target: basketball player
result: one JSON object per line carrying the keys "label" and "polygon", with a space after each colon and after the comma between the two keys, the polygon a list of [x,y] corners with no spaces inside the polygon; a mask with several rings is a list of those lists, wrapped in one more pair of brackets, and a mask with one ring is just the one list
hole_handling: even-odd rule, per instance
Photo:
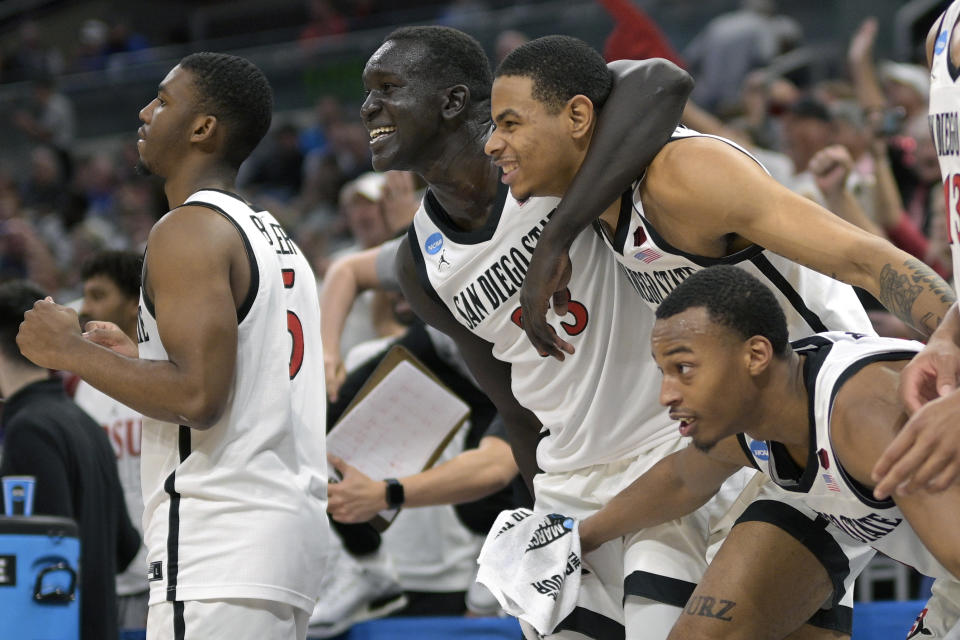
{"label": "basketball player", "polygon": [[165,191],[172,209],[152,228],[146,247],[138,331],[139,358],[125,357],[82,338],[75,313],[48,300],[39,302],[26,315],[17,340],[24,355],[42,366],[70,371],[143,415],[142,471],[145,500],[144,530],[148,553],[150,592],[147,639],[303,638],[323,573],[328,526],[326,516],[325,406],[319,393],[324,381],[315,280],[307,261],[270,213],[256,209],[232,192],[238,168],[270,126],[273,93],[263,73],[244,58],[202,52],[187,56],[164,77],[156,97],[141,110],[138,149],[143,166],[165,179]]}
{"label": "basketball player", "polygon": [[[893,309],[921,323],[928,316],[941,317],[947,310],[948,288],[934,273],[888,243],[846,224],[808,201],[780,187],[749,154],[732,143],[680,128],[632,188],[611,204],[601,217],[606,243],[647,308],[655,309],[671,290],[693,272],[715,263],[735,263],[775,284],[794,338],[829,329],[850,329],[872,334],[869,322],[850,287],[800,265],[807,265],[865,286]],[[501,168],[514,196],[562,195],[591,141],[595,105],[603,101],[605,88],[596,86],[595,77],[603,72],[603,59],[584,42],[556,35],[523,45],[507,57],[497,72],[492,101],[496,129],[486,146]],[[775,558],[779,573],[789,573],[810,586],[800,597],[793,582],[766,587],[762,593],[791,599],[791,615],[773,615],[776,600],[765,603],[766,615],[717,628],[709,616],[683,615],[674,630],[678,637],[733,637],[725,634],[764,633],[768,637],[785,637],[812,615],[811,624],[842,636],[850,632],[851,583],[871,553],[864,545],[853,549],[828,538],[821,542],[845,556],[843,566],[819,566],[800,542],[817,529],[816,514],[801,506],[786,517],[754,511],[734,529],[724,544],[747,550],[762,536],[782,552]],[[712,567],[694,594],[737,601],[750,595],[747,587],[710,578],[726,574]],[[633,368],[652,368],[653,363],[643,356]],[[570,344],[554,337],[569,355],[576,355]],[[635,318],[622,315],[614,324],[632,324]],[[908,275],[917,277],[922,286],[906,282]],[[834,606],[816,613],[824,601]],[[865,259],[850,259],[869,251]]]}
{"label": "basketball player", "polygon": [[[88,321],[113,323],[132,341],[136,341],[140,293],[141,255],[130,251],[103,251],[90,257],[81,267],[83,301],[79,316],[81,326],[91,329],[99,325],[88,325]],[[73,400],[106,431],[114,451],[120,480],[128,512],[137,531],[141,533],[144,506],[140,474],[142,415],[98,390],[85,381],[72,378],[78,381],[73,393]],[[142,544],[137,556],[123,573],[116,575],[119,628],[124,629],[141,629],[146,627],[148,606],[148,583],[144,571],[146,564],[146,548]]]}
{"label": "basketball player", "polygon": [[[618,273],[617,266],[596,235],[583,233],[573,249],[584,266],[570,283],[572,313],[556,322],[580,347],[573,367],[542,358],[529,348],[520,325],[517,297],[529,256],[557,199],[532,199],[521,204],[498,185],[499,171],[483,154],[483,140],[489,128],[490,71],[481,47],[469,37],[454,30],[433,27],[398,30],[367,61],[363,78],[368,95],[361,112],[370,134],[374,165],[378,170],[405,169],[421,173],[430,187],[397,254],[397,273],[403,292],[418,316],[453,337],[471,370],[504,419],[520,468],[529,478],[538,465],[544,471],[533,480],[538,510],[562,509],[581,518],[590,514],[657,460],[681,446],[675,430],[655,403],[656,374],[652,367],[627,377],[622,373],[647,354],[646,345],[635,336],[650,331],[652,316]],[[589,555],[578,606],[551,637],[611,639],[629,637],[664,638],[704,568],[714,504],[693,516],[638,534],[627,543],[611,542]],[[640,63],[648,86],[626,110],[611,97],[604,118],[627,112],[626,137],[615,131],[609,148],[630,159],[612,171],[581,172],[578,180],[599,200],[616,197],[627,184],[615,184],[643,154],[652,154],[671,118],[660,109],[679,110],[667,80],[677,74],[667,62]],[[636,324],[607,326],[603,320],[619,313],[636,318]],[[597,133],[612,133],[607,120]],[[637,122],[636,113],[650,114]]]}
{"label": "basketball player", "polygon": [[[870,470],[907,417],[896,391],[900,371],[923,345],[916,342],[837,332],[819,334],[788,344],[786,319],[776,298],[756,277],[731,265],[720,265],[693,274],[669,294],[657,310],[651,342],[655,360],[663,373],[660,398],[694,445],[663,460],[599,512],[582,523],[580,530],[585,549],[633,530],[682,515],[707,500],[730,474],[745,466],[758,468],[785,491],[815,509],[828,532],[863,542],[945,584],[955,583],[960,573],[960,554],[955,543],[960,532],[960,486],[936,494],[922,491],[881,501],[874,499]],[[689,614],[704,616],[707,611],[718,626],[734,624],[763,612],[750,606],[770,597],[759,590],[746,602],[694,595],[686,609]],[[909,637],[945,638],[960,614],[960,600],[946,598],[938,586]],[[750,506],[775,512],[785,505],[758,502]],[[771,575],[750,582],[759,587],[784,577]],[[731,550],[724,546],[716,557],[719,562]],[[723,577],[730,582],[740,577],[736,571]],[[767,549],[758,546],[753,553],[762,558]],[[822,555],[818,560],[826,566],[831,560]],[[689,638],[676,632],[670,637]],[[790,580],[793,589],[803,588]]]}
{"label": "basketball player", "polygon": [[[960,366],[960,313],[955,305],[918,356],[905,369],[901,378],[901,395],[911,418],[878,462],[872,477],[877,482],[876,497],[881,500],[892,494],[902,495],[918,489],[942,490],[954,483],[960,475],[960,431],[956,428],[960,415],[960,395],[956,392]],[[956,287],[960,277],[960,143],[957,138],[960,109],[960,38],[955,31],[960,15],[960,2],[954,1],[931,27],[926,40],[927,61],[931,71],[929,121],[940,164],[947,207],[948,235],[953,261],[953,279]]]}

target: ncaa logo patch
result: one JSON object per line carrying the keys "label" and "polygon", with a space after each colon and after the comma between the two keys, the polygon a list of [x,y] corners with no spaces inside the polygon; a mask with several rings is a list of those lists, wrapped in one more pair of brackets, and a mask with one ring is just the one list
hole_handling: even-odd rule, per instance
{"label": "ncaa logo patch", "polygon": [[443,246],[443,237],[441,233],[435,232],[427,238],[424,244],[424,249],[428,254],[433,255],[439,252]]}
{"label": "ncaa logo patch", "polygon": [[936,40],[934,50],[936,56],[942,53],[946,47],[948,39],[948,32],[944,29],[939,35]]}
{"label": "ncaa logo patch", "polygon": [[763,441],[753,440],[750,444],[751,451],[758,460],[765,461],[769,460],[769,450],[766,442]]}

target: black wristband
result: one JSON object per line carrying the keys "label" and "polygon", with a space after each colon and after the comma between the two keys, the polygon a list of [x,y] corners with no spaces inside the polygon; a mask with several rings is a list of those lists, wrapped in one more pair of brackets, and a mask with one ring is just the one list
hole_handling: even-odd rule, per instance
{"label": "black wristband", "polygon": [[386,501],[389,508],[394,509],[398,509],[403,505],[405,498],[403,485],[395,478],[388,478],[384,480],[387,484],[386,489]]}

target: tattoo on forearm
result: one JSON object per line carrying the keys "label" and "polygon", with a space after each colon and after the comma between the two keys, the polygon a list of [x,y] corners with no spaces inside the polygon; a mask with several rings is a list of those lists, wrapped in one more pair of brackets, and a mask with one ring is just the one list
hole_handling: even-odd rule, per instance
{"label": "tattoo on forearm", "polygon": [[711,618],[726,622],[733,621],[733,615],[728,615],[736,605],[736,602],[724,599],[720,599],[709,596],[692,596],[684,609],[684,614]]}
{"label": "tattoo on forearm", "polygon": [[926,291],[937,297],[945,304],[951,304],[955,299],[953,291],[930,267],[915,258],[904,262],[900,269],[894,268],[890,263],[884,266],[879,277],[880,302],[901,319],[919,329],[931,333],[941,321],[941,316],[928,312],[918,318],[913,317],[913,306],[918,297]]}

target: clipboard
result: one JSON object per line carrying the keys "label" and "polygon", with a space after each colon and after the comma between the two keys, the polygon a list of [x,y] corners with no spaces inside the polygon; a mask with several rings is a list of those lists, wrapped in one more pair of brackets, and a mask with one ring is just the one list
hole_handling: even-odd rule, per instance
{"label": "clipboard", "polygon": [[[470,414],[469,406],[439,380],[429,369],[404,347],[394,344],[369,377],[327,436],[327,451],[342,458],[372,478],[403,477],[431,468]],[[381,532],[393,521],[399,510],[386,510],[369,522]]]}

